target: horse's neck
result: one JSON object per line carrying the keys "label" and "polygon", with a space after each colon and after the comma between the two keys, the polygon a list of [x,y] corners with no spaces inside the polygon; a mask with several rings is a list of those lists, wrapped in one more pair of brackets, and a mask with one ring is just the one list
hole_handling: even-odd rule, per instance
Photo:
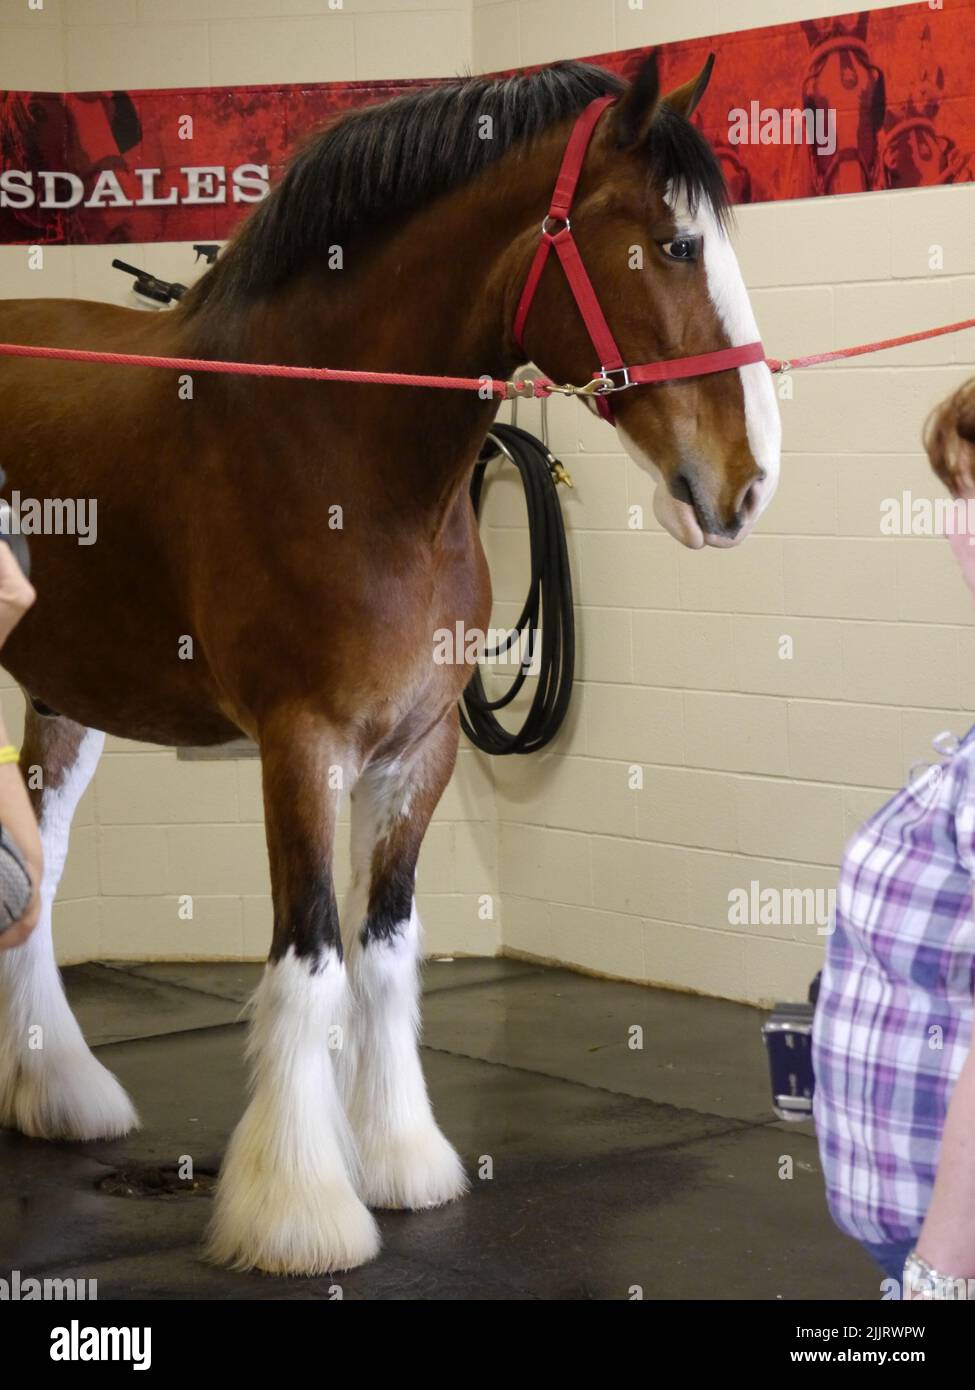
{"label": "horse's neck", "polygon": [[[526,226],[524,209],[501,207],[484,178],[439,200],[436,206],[420,212],[389,236],[345,249],[342,268],[311,267],[268,301],[244,328],[236,351],[270,360],[355,369],[455,376],[505,378],[518,363],[510,336],[511,290],[526,255],[512,254],[512,244]],[[333,450],[345,430],[354,436],[362,467],[388,475],[391,488],[408,493],[413,503],[441,509],[465,477],[498,406],[473,392],[395,387],[381,392],[353,384],[329,389],[340,409],[317,417],[314,395],[303,390],[296,408],[309,413],[302,426]]]}

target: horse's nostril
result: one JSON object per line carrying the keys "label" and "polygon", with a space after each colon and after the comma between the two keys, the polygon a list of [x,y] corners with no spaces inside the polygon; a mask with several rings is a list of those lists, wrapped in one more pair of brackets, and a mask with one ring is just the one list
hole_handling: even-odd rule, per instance
{"label": "horse's nostril", "polygon": [[683,469],[677,472],[670,485],[670,492],[675,499],[694,507],[694,495],[688,478]]}
{"label": "horse's nostril", "polygon": [[761,485],[766,475],[762,472],[746,486],[740,499],[737,514],[742,523],[752,517],[759,507],[761,500]]}

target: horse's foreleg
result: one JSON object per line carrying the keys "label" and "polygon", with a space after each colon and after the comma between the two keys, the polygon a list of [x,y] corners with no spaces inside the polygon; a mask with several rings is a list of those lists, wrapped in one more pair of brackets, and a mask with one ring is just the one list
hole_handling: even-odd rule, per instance
{"label": "horse's foreleg", "polygon": [[348,958],[354,1004],[350,1040],[337,1059],[341,1089],[359,1153],[363,1199],[372,1206],[416,1209],[441,1205],[464,1193],[466,1180],[460,1160],[433,1118],[418,1051],[420,926],[414,902],[415,869],[421,842],[455,762],[458,737],[457,713],[453,710],[408,758],[370,768],[361,776],[352,796],[352,840],[353,884],[343,916],[343,933]]}
{"label": "horse's foreleg", "polygon": [[261,732],[265,813],[274,906],[273,942],[263,979],[255,995],[248,1051],[251,1063],[251,1101],[229,1144],[220,1178],[208,1250],[218,1262],[286,1274],[313,1274],[357,1266],[377,1253],[379,1242],[375,1222],[351,1184],[352,1151],[334,1079],[331,1052],[342,1047],[347,983],[332,881],[331,864],[337,794],[329,790],[329,766],[343,761],[334,742],[319,724],[293,717]]}
{"label": "horse's foreleg", "polygon": [[30,791],[40,826],[44,861],[39,922],[23,945],[0,954],[0,1123],[34,1137],[86,1140],[122,1135],[138,1124],[136,1113],[120,1084],[90,1052],[64,995],[52,941],[52,907],[66,858],[72,817],[98,761],[105,735],[61,717],[41,718],[29,707],[20,762],[30,787],[40,769],[40,784]]}

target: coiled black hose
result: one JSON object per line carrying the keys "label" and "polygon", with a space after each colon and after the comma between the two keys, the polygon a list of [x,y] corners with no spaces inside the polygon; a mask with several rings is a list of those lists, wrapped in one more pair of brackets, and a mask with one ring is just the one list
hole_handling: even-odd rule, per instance
{"label": "coiled black hose", "polygon": [[[568,709],[574,676],[575,642],[572,588],[564,525],[554,473],[559,463],[541,441],[517,425],[494,425],[471,476],[471,500],[478,517],[486,467],[497,458],[508,458],[519,470],[526,497],[531,568],[530,591],[516,625],[501,643],[485,654],[493,659],[517,645],[525,655],[509,690],[496,700],[488,701],[480,668],[476,669],[461,699],[460,723],[471,742],[482,751],[497,755],[536,752],[549,743],[560,729]],[[526,681],[533,659],[537,659],[537,688],[521,728],[507,731],[494,715],[514,700]],[[541,641],[536,654],[536,637]]]}

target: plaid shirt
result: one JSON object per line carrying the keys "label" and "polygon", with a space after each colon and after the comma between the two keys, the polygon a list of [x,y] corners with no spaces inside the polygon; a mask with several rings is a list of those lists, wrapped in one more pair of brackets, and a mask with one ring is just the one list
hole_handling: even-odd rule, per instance
{"label": "plaid shirt", "polygon": [[975,919],[971,897],[975,867],[975,727],[951,756],[896,794],[853,837],[845,851],[838,887],[835,930],[829,939],[813,1033],[814,1111],[829,1203],[835,1221],[846,1233],[869,1243],[900,1242],[916,1238],[930,1200],[948,1101],[971,1045],[975,988]]}

